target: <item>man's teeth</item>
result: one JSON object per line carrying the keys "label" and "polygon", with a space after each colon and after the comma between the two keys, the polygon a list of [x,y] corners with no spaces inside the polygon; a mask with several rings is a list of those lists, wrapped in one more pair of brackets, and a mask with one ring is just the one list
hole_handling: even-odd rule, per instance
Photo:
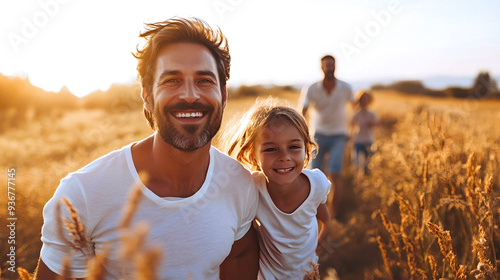
{"label": "man's teeth", "polygon": [[291,168],[283,169],[277,169],[275,170],[279,173],[285,173],[290,171],[294,168],[292,166]]}
{"label": "man's teeth", "polygon": [[182,118],[197,117],[201,117],[204,115],[200,112],[182,113],[183,112],[175,114],[175,117]]}

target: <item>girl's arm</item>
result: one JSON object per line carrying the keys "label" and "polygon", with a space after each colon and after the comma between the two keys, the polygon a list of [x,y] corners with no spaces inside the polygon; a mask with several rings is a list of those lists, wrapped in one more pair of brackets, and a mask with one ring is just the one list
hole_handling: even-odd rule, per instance
{"label": "girl's arm", "polygon": [[319,257],[319,255],[326,244],[327,239],[330,234],[330,216],[326,203],[324,203],[319,205],[317,209],[317,214],[316,216],[318,220],[322,223],[322,228],[318,236],[318,244],[316,249],[316,253]]}

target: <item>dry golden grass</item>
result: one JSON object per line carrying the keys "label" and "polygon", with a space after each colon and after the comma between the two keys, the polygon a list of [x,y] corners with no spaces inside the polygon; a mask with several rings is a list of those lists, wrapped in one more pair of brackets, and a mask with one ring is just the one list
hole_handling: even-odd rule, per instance
{"label": "dry golden grass", "polygon": [[[500,118],[500,101],[440,99],[403,95],[393,92],[376,92],[373,107],[380,117],[381,123],[376,132],[375,153],[370,163],[370,176],[360,176],[350,164],[348,153],[344,175],[345,198],[341,206],[340,221],[332,221],[333,233],[320,258],[319,272],[324,279],[335,279],[333,266],[341,279],[499,279],[500,224],[499,211],[500,130],[497,123]],[[18,218],[16,232],[17,266],[27,268],[19,270],[19,276],[4,270],[0,277],[8,279],[30,279],[27,271],[34,271],[40,250],[40,230],[42,223],[41,208],[52,195],[60,180],[68,173],[82,167],[98,157],[151,134],[141,111],[137,110],[107,112],[100,110],[79,110],[31,120],[16,128],[5,130],[0,135],[0,145],[2,149],[0,180],[7,181],[5,169],[16,167],[16,214]],[[224,115],[223,126],[227,125],[231,119],[251,107],[255,97],[238,96],[230,99]],[[132,238],[147,234],[147,224],[129,230],[131,239],[125,242],[133,251],[139,241]],[[157,260],[157,252],[142,252],[133,263],[155,265],[151,260]],[[282,91],[272,93],[295,107],[298,100],[298,93]],[[101,255],[92,261],[92,279],[103,279],[99,268],[106,255]],[[77,239],[80,226],[73,216],[66,226],[74,230],[72,236]],[[153,269],[137,275],[138,279],[153,279],[155,273]],[[7,248],[2,245],[0,260],[3,270],[6,260]],[[0,205],[6,205],[6,196],[0,196]],[[6,216],[6,207],[1,207],[0,212],[2,217]],[[4,245],[6,236],[2,231],[0,240]],[[214,145],[219,147],[219,139],[215,137]]]}
{"label": "dry golden grass", "polygon": [[[475,277],[479,279],[496,279],[498,268],[498,248],[500,244],[498,210],[499,181],[500,131],[493,129],[495,120],[499,119],[499,101],[451,100],[401,96],[390,92],[378,92],[376,98],[384,100],[375,104],[375,110],[380,114],[382,123],[377,132],[376,151],[370,164],[371,174],[367,177],[360,177],[346,170],[346,179],[356,196],[349,201],[357,205],[347,215],[347,227],[351,226],[351,221],[363,219],[365,226],[354,226],[350,228],[353,238],[359,234],[361,241],[372,240],[381,252],[379,265],[373,265],[372,272],[363,274],[365,279],[471,279]],[[486,258],[493,261],[480,262],[483,270],[496,272],[481,275],[476,267],[480,258]],[[482,244],[488,244],[493,250],[486,251],[486,246],[472,246],[474,240],[482,240]],[[336,261],[340,271],[350,263],[345,259]],[[487,228],[486,235],[479,234],[481,226]],[[368,241],[360,249],[371,248]],[[360,279],[359,275],[345,279]],[[366,219],[369,213],[374,213],[370,219]],[[337,252],[343,256],[341,247]],[[364,260],[361,256],[357,261]]]}
{"label": "dry golden grass", "polygon": [[321,280],[321,277],[319,271],[319,265],[312,262],[309,262],[310,266],[311,264],[312,269],[311,271],[307,270],[306,269],[306,274],[304,278],[306,280]]}

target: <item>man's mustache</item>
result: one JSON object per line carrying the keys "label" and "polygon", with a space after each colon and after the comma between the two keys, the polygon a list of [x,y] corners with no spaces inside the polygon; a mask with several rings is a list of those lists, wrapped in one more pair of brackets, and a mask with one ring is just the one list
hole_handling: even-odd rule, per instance
{"label": "man's mustache", "polygon": [[209,113],[214,111],[214,109],[212,106],[203,104],[195,101],[195,102],[191,103],[185,102],[181,102],[164,107],[163,111],[166,115],[169,112],[175,111],[194,110],[203,110],[209,112]]}

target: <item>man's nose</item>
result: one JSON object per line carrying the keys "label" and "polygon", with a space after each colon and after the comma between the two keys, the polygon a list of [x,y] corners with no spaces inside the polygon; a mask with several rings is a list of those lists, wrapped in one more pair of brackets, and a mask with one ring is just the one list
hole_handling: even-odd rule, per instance
{"label": "man's nose", "polygon": [[193,80],[187,79],[189,80],[186,80],[182,88],[181,89],[181,93],[179,98],[189,103],[192,103],[199,99],[200,97],[195,84]]}

